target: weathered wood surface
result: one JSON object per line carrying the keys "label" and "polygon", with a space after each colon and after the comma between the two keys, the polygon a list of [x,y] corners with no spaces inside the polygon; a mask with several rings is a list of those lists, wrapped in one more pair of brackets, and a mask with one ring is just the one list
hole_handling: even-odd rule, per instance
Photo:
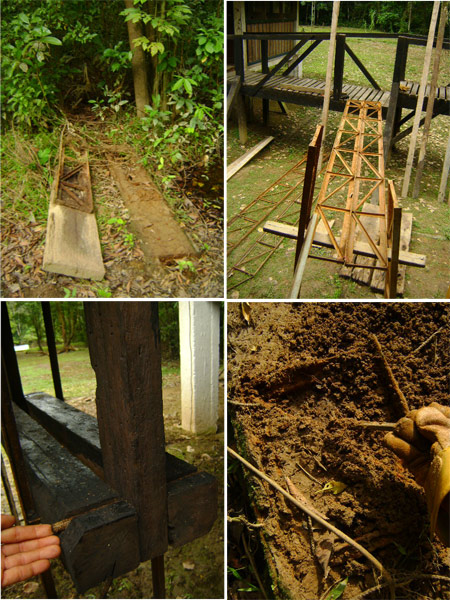
{"label": "weathered wood surface", "polygon": [[82,593],[101,582],[109,578],[115,578],[136,568],[140,563],[137,522],[137,516],[134,508],[124,501],[118,501],[113,504],[91,511],[72,520],[66,530],[60,534],[61,541],[62,559],[77,588],[78,592]]}
{"label": "weathered wood surface", "polygon": [[[217,483],[214,477],[206,473],[197,471],[196,467],[166,452],[166,474],[168,505],[168,521],[169,543],[179,545],[192,541],[206,533],[216,517],[217,509]],[[52,436],[100,477],[103,478],[103,462],[96,419],[47,394],[38,392],[25,396],[25,406],[28,414],[41,424]],[[201,506],[202,510],[197,510],[196,506]]]}
{"label": "weathered wood surface", "polygon": [[269,136],[254,146],[243,155],[237,159],[227,167],[227,180],[231,178],[234,175],[248,162],[274,139],[274,136]]}
{"label": "weathered wood surface", "polygon": [[[119,188],[121,194],[129,210],[134,229],[142,242],[144,252],[149,256],[164,259],[170,259],[188,256],[194,256],[199,254],[184,231],[176,220],[166,201],[142,166],[134,166],[132,169],[112,159],[107,162],[112,176]],[[142,206],[151,206],[151,217],[143,218]]]}
{"label": "weathered wood surface", "polygon": [[[30,416],[41,424],[53,437],[99,476],[103,479],[103,462],[99,436],[97,419],[45,393],[37,392],[25,396],[25,409]],[[166,452],[166,480],[170,482],[197,470],[194,466]]]}
{"label": "weathered wood surface", "polygon": [[158,304],[154,302],[85,302],[86,325],[91,361],[97,380],[97,415],[102,452],[105,481],[136,508],[139,519],[140,553],[142,561],[163,554],[167,548],[167,502],[162,395],[161,357],[158,316]]}
{"label": "weathered wood surface", "polygon": [[210,474],[203,472],[197,472],[175,481],[168,488],[168,509],[169,531],[169,541],[172,546],[177,547],[206,534],[211,528],[217,516],[217,480]]}
{"label": "weathered wood surface", "polygon": [[[264,226],[264,231],[292,239],[296,239],[297,233],[297,228],[295,227],[272,221],[267,221]],[[399,263],[411,266],[421,267],[425,267],[426,259],[426,255],[417,254],[412,252],[400,251],[399,256]],[[371,257],[376,256],[369,244],[357,242],[354,247],[354,254]],[[314,235],[313,244],[330,248],[334,247],[328,235],[321,234],[316,231]],[[390,259],[390,249],[388,249],[388,256]]]}
{"label": "weathered wood surface", "polygon": [[74,277],[97,280],[103,279],[105,273],[98,234],[96,219],[94,214],[79,211],[50,201],[47,227],[46,242],[44,253],[43,269],[47,271]]}
{"label": "weathered wood surface", "polygon": [[14,411],[20,438],[21,446],[27,465],[27,471],[37,509],[43,522],[55,522],[118,499],[118,494],[87,467],[80,462],[65,449],[34,420],[19,408],[15,406]]}

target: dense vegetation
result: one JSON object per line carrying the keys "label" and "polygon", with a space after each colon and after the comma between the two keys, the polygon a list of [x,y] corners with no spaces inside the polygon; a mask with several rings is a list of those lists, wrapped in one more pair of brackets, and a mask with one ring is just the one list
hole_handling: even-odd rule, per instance
{"label": "dense vegetation", "polygon": [[[166,157],[174,163],[198,158],[215,153],[221,133],[222,115],[223,16],[221,3],[214,0],[166,0],[162,1],[146,0],[110,0],[25,0],[19,3],[14,0],[5,0],[2,4],[2,71],[3,81],[2,92],[3,118],[7,124],[51,129],[66,111],[76,111],[90,105],[100,119],[120,114],[131,120],[134,113],[133,81],[141,76],[134,63],[138,54],[146,76],[146,102],[141,121],[133,130],[133,135],[140,135],[153,159],[162,164]],[[40,155],[42,161],[49,156]]]}
{"label": "dense vegetation", "polygon": [[[38,349],[42,352],[46,352],[46,346],[45,329],[40,302],[8,302],[8,311],[15,344],[29,344],[32,349]],[[50,302],[52,318],[56,341],[59,351],[71,351],[75,345],[85,345],[87,341],[83,306],[82,302],[73,301],[69,302]],[[172,360],[178,360],[179,353],[178,302],[160,302],[159,307],[159,317],[161,344],[163,359]]]}
{"label": "dense vegetation", "polygon": [[[375,2],[357,1],[346,1],[340,3],[339,25],[363,28],[370,30],[376,29],[383,32],[400,33],[427,34],[434,2],[411,2],[379,1]],[[332,1],[322,2],[308,2],[302,1],[300,5],[300,23],[304,25],[330,25],[333,5]]]}

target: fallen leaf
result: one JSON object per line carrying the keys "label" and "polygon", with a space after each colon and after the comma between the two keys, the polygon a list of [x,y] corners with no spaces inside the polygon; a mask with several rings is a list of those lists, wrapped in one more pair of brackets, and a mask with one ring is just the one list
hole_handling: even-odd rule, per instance
{"label": "fallen leaf", "polygon": [[182,565],[185,570],[194,570],[195,568],[195,563],[191,561],[186,561],[182,563]]}
{"label": "fallen leaf", "polygon": [[201,456],[201,459],[208,461],[211,461],[212,459],[212,458],[209,454],[205,453],[204,452]]}
{"label": "fallen leaf", "polygon": [[342,595],[345,590],[346,587],[348,582],[348,577],[347,577],[334,586],[330,593],[327,595],[326,600],[338,600]]}
{"label": "fallen leaf", "polygon": [[194,453],[195,451],[195,450],[192,446],[188,445],[186,449],[186,451],[190,453]]}
{"label": "fallen leaf", "polygon": [[345,483],[333,480],[328,481],[321,490],[322,493],[327,492],[331,492],[335,495],[339,494],[340,493],[345,490],[347,486]]}
{"label": "fallen leaf", "polygon": [[322,535],[316,545],[316,556],[323,570],[325,579],[327,578],[329,571],[329,562],[332,554],[334,542],[336,537],[333,533],[328,531]]}
{"label": "fallen leaf", "polygon": [[27,594],[34,594],[39,588],[39,583],[37,582],[28,582],[24,585],[23,590],[23,592]]}

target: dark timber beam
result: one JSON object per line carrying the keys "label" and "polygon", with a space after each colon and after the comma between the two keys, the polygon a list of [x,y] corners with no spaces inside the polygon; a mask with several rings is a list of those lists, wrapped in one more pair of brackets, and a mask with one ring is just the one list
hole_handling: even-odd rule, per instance
{"label": "dark timber beam", "polygon": [[36,508],[42,522],[51,523],[74,516],[67,529],[60,534],[63,562],[70,573],[78,591],[82,592],[112,576],[117,576],[136,568],[139,563],[139,549],[136,511],[127,503],[120,499],[114,491],[52,438],[43,428],[16,406],[15,415],[28,478]]}
{"label": "dark timber beam", "polygon": [[136,509],[139,521],[140,553],[142,561],[162,555],[168,547],[167,506],[164,424],[163,420],[161,358],[158,316],[158,304],[154,302],[86,302],[85,306],[86,326],[91,362],[97,378],[97,415],[105,481]]}

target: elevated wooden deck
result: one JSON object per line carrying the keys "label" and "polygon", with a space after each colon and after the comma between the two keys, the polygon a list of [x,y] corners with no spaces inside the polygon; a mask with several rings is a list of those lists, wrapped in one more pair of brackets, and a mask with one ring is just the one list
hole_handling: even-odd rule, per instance
{"label": "elevated wooden deck", "polygon": [[[240,94],[271,100],[309,106],[322,106],[325,86],[325,81],[306,78],[301,79],[274,75],[263,86],[258,89],[258,85],[267,75],[253,72],[247,72],[240,88]],[[386,118],[391,92],[366,86],[342,84],[342,96],[338,100],[332,96],[330,100],[330,106],[331,110],[344,111],[347,99],[381,102],[383,118]],[[416,106],[419,88],[419,83],[408,81],[400,81],[399,107],[414,110]],[[450,86],[440,86],[437,90],[434,106],[434,113],[450,115]],[[230,85],[236,76],[234,70],[229,72],[227,78]],[[428,84],[426,91],[426,100],[429,95],[430,87]]]}

